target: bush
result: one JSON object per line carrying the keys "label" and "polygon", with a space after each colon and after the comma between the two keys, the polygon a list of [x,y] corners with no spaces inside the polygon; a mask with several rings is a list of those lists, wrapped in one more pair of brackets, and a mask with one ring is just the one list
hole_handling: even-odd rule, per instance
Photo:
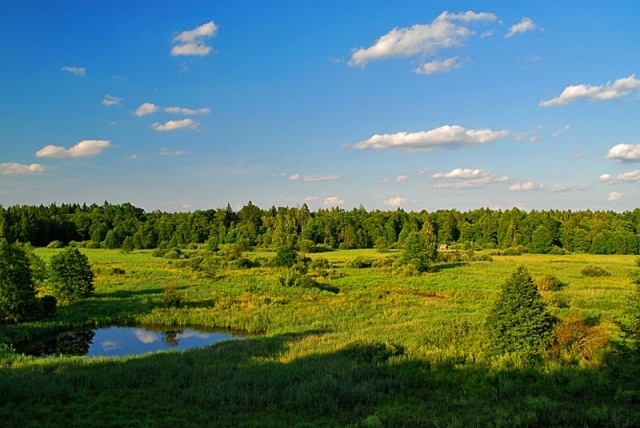
{"label": "bush", "polygon": [[43,317],[50,317],[54,315],[56,311],[57,303],[57,299],[53,296],[48,295],[44,295],[43,297],[39,299]]}
{"label": "bush", "polygon": [[509,247],[511,248],[507,248],[501,252],[502,255],[507,256],[517,256],[522,254],[522,252],[520,248],[514,247]]}
{"label": "bush", "polygon": [[170,251],[164,252],[163,257],[167,259],[174,260],[179,259],[181,255],[180,254],[180,250],[176,249],[171,249]]}
{"label": "bush", "polygon": [[297,261],[297,251],[292,247],[282,247],[277,250],[274,260],[274,265],[278,267],[292,267]]}
{"label": "bush", "polygon": [[54,249],[64,248],[64,244],[60,241],[58,240],[54,240],[47,245],[47,248]]}
{"label": "bush", "polygon": [[88,240],[90,241],[83,241],[81,246],[90,249],[96,249],[100,248],[100,244],[99,242]]}
{"label": "bush", "polygon": [[53,287],[55,296],[64,301],[68,301],[91,296],[94,292],[94,276],[86,255],[82,254],[77,248],[69,247],[67,249],[51,257],[49,265],[49,281]]}
{"label": "bush", "polygon": [[555,341],[551,349],[551,355],[561,360],[565,363],[574,364],[581,359],[588,361],[599,360],[603,353],[604,349],[608,343],[607,337],[600,327],[596,326],[589,327],[579,315],[572,315],[562,321],[555,327]]}
{"label": "bush", "polygon": [[519,353],[527,355],[536,355],[551,345],[553,340],[553,329],[556,321],[548,311],[530,275],[523,265],[516,269],[505,283],[498,299],[491,310],[486,323],[489,334],[489,341],[493,350],[499,353]]}
{"label": "bush", "polygon": [[373,258],[361,256],[359,256],[355,258],[351,260],[350,260],[346,263],[346,267],[351,268],[358,268],[356,269],[368,268],[372,267],[373,264],[375,260]]}
{"label": "bush", "polygon": [[564,288],[567,284],[564,283],[553,275],[549,274],[543,277],[536,280],[536,283],[539,290],[544,291],[559,291]]}
{"label": "bush", "polygon": [[162,299],[164,304],[168,307],[172,307],[179,308],[181,305],[181,299],[177,291],[177,287],[173,284],[169,284],[171,285],[167,285],[163,291]]}
{"label": "bush", "polygon": [[278,279],[279,284],[282,286],[289,287],[312,288],[318,286],[318,283],[312,278],[306,275],[304,275],[293,269],[285,269],[281,274]]}
{"label": "bush", "polygon": [[602,268],[598,266],[592,265],[587,265],[581,270],[581,274],[584,276],[591,277],[606,277],[611,275],[609,272]]}

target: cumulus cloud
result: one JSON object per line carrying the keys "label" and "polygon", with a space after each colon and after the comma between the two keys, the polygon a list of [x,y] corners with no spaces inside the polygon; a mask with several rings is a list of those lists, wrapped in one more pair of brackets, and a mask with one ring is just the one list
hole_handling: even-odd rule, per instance
{"label": "cumulus cloud", "polygon": [[187,118],[182,120],[172,120],[168,121],[163,124],[159,123],[153,123],[151,126],[154,130],[160,132],[177,130],[182,129],[197,129],[199,123],[191,119]]}
{"label": "cumulus cloud", "polygon": [[577,99],[586,98],[592,101],[601,101],[623,97],[634,91],[640,91],[640,80],[633,74],[628,77],[618,79],[613,82],[609,82],[605,84],[596,86],[583,84],[573,85],[567,86],[558,97],[543,101],[539,105],[542,107],[550,107],[567,104]]}
{"label": "cumulus cloud", "polygon": [[401,132],[393,134],[376,134],[364,141],[357,143],[353,147],[357,149],[370,149],[380,151],[396,148],[409,152],[429,151],[436,148],[456,148],[473,145],[486,144],[511,135],[511,131],[506,130],[494,131],[487,129],[466,129],[460,126],[455,125],[453,126],[443,126],[431,130],[412,133],[405,132]]}
{"label": "cumulus cloud", "polygon": [[166,148],[162,148],[160,152],[160,155],[163,156],[181,156],[187,154],[187,152],[185,151],[170,151],[170,150]]}
{"label": "cumulus cloud", "polygon": [[431,177],[441,181],[433,186],[437,188],[453,188],[457,189],[464,188],[472,188],[483,187],[490,184],[505,182],[509,180],[509,177],[490,173],[481,169],[457,168],[449,172],[434,173]]}
{"label": "cumulus cloud", "polygon": [[69,72],[79,77],[85,77],[86,75],[86,69],[83,67],[63,66],[65,67],[61,67],[61,70],[64,71]]}
{"label": "cumulus cloud", "polygon": [[324,200],[323,205],[324,206],[336,206],[340,205],[344,203],[344,200],[333,196],[334,197],[329,197]]}
{"label": "cumulus cloud", "polygon": [[0,163],[0,175],[17,175],[38,174],[43,173],[46,169],[45,165],[37,164],[33,163],[28,165],[12,162],[7,163]]}
{"label": "cumulus cloud", "polygon": [[640,144],[635,145],[631,144],[619,144],[612,147],[608,152],[605,159],[614,159],[618,160],[622,162],[640,162]]}
{"label": "cumulus cloud", "polygon": [[103,105],[108,106],[113,106],[121,104],[122,98],[106,94],[101,102]]}
{"label": "cumulus cloud", "polygon": [[491,13],[476,13],[472,11],[461,13],[443,12],[429,24],[417,24],[409,28],[395,28],[386,34],[378,38],[371,47],[355,49],[349,62],[349,66],[365,66],[368,62],[383,59],[415,56],[426,57],[434,56],[442,49],[463,46],[466,40],[477,34],[467,26],[475,21],[482,22],[496,22],[497,16]]}
{"label": "cumulus cloud", "polygon": [[631,171],[619,174],[616,176],[612,176],[609,174],[603,174],[599,177],[601,181],[609,184],[625,182],[631,182],[640,180],[640,170]]}
{"label": "cumulus cloud", "polygon": [[335,181],[343,179],[341,175],[307,175],[301,176],[298,174],[293,174],[287,178],[292,181],[314,182],[327,181]]}
{"label": "cumulus cloud", "polygon": [[60,146],[48,145],[36,152],[35,156],[39,157],[60,158],[69,158],[92,157],[101,154],[106,148],[111,147],[110,141],[104,140],[83,140],[68,149]]}
{"label": "cumulus cloud", "polygon": [[134,115],[139,117],[154,113],[158,111],[159,107],[153,103],[145,102],[138,107],[134,113]]}
{"label": "cumulus cloud", "polygon": [[168,107],[164,109],[167,113],[187,115],[199,115],[206,114],[210,113],[210,109],[208,108],[193,109],[178,107]]}
{"label": "cumulus cloud", "polygon": [[511,37],[519,33],[523,33],[535,30],[537,27],[535,23],[529,17],[524,17],[521,22],[510,27],[506,33],[505,38]]}
{"label": "cumulus cloud", "polygon": [[608,194],[608,200],[611,201],[616,201],[620,199],[623,195],[621,193],[613,191]]}
{"label": "cumulus cloud", "polygon": [[403,197],[395,197],[383,201],[383,204],[389,206],[397,207],[402,205],[407,202],[407,198]]}
{"label": "cumulus cloud", "polygon": [[207,23],[195,28],[195,29],[184,31],[174,37],[173,41],[174,45],[171,50],[171,56],[201,56],[208,55],[213,48],[205,43],[205,39],[212,37],[216,34],[218,27],[213,21]]}
{"label": "cumulus cloud", "polygon": [[405,181],[409,178],[407,175],[400,175],[396,177],[395,182],[398,183]]}
{"label": "cumulus cloud", "polygon": [[417,74],[428,75],[436,73],[444,73],[454,69],[460,68],[463,66],[463,62],[457,57],[453,57],[444,60],[438,59],[432,61],[421,65],[415,71]]}

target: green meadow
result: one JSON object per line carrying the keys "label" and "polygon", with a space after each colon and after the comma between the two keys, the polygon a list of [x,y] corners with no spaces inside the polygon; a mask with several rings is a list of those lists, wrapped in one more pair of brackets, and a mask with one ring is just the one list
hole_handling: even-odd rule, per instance
{"label": "green meadow", "polygon": [[[286,287],[279,280],[283,272],[266,264],[274,252],[250,252],[243,255],[263,267],[217,269],[213,273],[194,268],[190,262],[199,251],[174,260],[154,256],[150,249],[124,254],[118,250],[84,249],[95,274],[95,296],[59,307],[54,318],[45,321],[0,326],[0,407],[2,427],[85,426],[171,427],[182,426],[348,426],[352,427],[497,426],[640,426],[640,373],[636,355],[629,351],[621,326],[625,326],[627,297],[635,290],[628,276],[637,256],[580,254],[493,256],[493,261],[436,263],[430,272],[409,276],[398,275],[383,261],[395,253],[370,250],[343,250],[308,255],[312,260],[325,259],[329,272],[309,271],[317,282],[310,287]],[[74,326],[111,324],[221,327],[249,333],[245,339],[220,343],[203,348],[116,358],[54,357],[38,358],[15,354],[9,343]],[[515,355],[492,355],[483,323],[507,277],[522,264],[536,280],[552,274],[566,285],[558,291],[540,291],[551,313],[562,320],[578,320],[578,338],[566,340],[535,361]],[[604,268],[611,276],[589,277],[580,273],[587,264]],[[358,257],[375,259],[374,267],[356,268],[350,262]],[[42,248],[35,250],[45,261],[59,250]],[[167,303],[168,292],[180,303]]]}

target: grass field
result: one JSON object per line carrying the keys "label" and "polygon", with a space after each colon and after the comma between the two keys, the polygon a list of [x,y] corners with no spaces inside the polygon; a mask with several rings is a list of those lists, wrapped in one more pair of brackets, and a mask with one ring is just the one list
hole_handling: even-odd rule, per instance
{"label": "grass field", "polygon": [[[46,358],[21,357],[8,350],[0,351],[0,422],[5,426],[385,426],[640,426],[639,364],[625,352],[612,352],[622,341],[619,325],[624,319],[626,297],[634,290],[628,278],[635,256],[551,255],[494,256],[494,262],[437,264],[433,272],[405,277],[395,275],[388,269],[348,269],[347,262],[358,256],[382,259],[390,255],[370,250],[337,251],[310,255],[330,261],[337,272],[331,279],[319,278],[317,288],[282,287],[275,268],[225,269],[212,278],[146,251],[123,254],[116,251],[84,249],[96,273],[96,296],[60,308],[52,321],[0,327],[0,340],[23,338],[72,325],[103,324],[167,324],[233,328],[259,334],[240,341],[221,343],[202,349],[114,359],[55,356]],[[491,356],[483,323],[503,283],[518,265],[525,265],[535,279],[551,273],[568,285],[560,291],[542,293],[552,314],[563,319],[577,314],[613,342],[587,358],[545,358],[532,364],[513,356]],[[167,307],[162,296],[168,286],[175,287],[181,301],[180,307]],[[611,277],[584,277],[580,270],[590,264],[607,269]],[[59,250],[37,249],[44,260]],[[248,253],[249,258],[270,258],[274,253]]]}

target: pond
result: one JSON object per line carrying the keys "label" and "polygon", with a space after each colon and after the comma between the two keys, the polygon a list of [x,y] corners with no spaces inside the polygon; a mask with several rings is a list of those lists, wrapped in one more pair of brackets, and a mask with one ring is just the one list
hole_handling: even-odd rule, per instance
{"label": "pond", "polygon": [[227,330],[209,330],[192,328],[124,326],[111,326],[107,327],[77,329],[56,333],[49,336],[12,344],[17,353],[37,356],[60,355],[70,355],[96,357],[101,356],[115,356],[136,355],[155,352],[163,350],[182,350],[205,346],[221,341],[242,338],[241,334]]}

